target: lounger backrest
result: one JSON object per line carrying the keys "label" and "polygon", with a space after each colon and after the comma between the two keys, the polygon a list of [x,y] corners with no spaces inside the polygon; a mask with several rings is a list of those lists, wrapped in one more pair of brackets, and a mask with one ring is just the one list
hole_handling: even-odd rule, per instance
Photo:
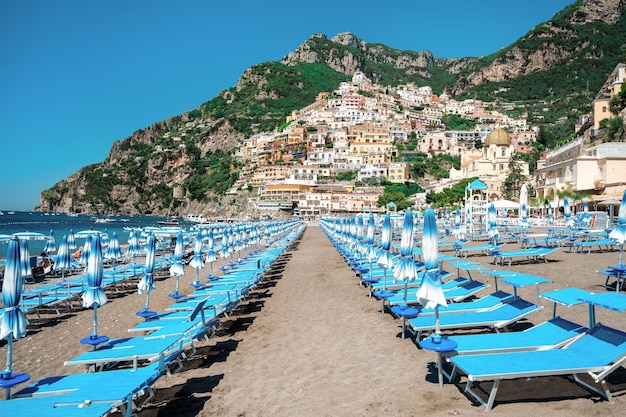
{"label": "lounger backrest", "polygon": [[208,299],[208,297],[197,303],[197,304],[192,311],[189,317],[189,322],[194,321],[199,313],[201,312],[205,305]]}
{"label": "lounger backrest", "polygon": [[626,355],[626,333],[600,324],[599,324],[589,332],[587,336],[572,344],[568,349],[577,353],[582,357],[591,356],[596,357],[601,363],[609,364],[623,356]]}

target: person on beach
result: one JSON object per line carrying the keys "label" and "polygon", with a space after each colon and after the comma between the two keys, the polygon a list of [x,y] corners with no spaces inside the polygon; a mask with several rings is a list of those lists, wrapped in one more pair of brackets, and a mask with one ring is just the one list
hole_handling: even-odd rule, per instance
{"label": "person on beach", "polygon": [[34,266],[31,270],[33,276],[41,276],[51,272],[52,268],[52,261],[45,252],[42,252],[40,256],[42,257],[41,262]]}
{"label": "person on beach", "polygon": [[82,254],[82,248],[78,248],[72,255],[75,260],[79,261]]}

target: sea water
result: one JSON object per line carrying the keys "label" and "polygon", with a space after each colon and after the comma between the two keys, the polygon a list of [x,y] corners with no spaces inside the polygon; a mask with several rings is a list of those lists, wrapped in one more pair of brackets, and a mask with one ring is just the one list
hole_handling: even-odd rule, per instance
{"label": "sea water", "polygon": [[[166,218],[155,216],[110,216],[72,215],[56,213],[23,212],[19,211],[11,212],[4,211],[0,218],[0,234],[9,235],[20,232],[34,232],[44,234],[47,238],[53,231],[57,249],[62,241],[64,235],[68,235],[71,229],[74,233],[91,229],[107,233],[110,238],[115,231],[121,246],[127,245],[130,229],[152,226],[157,226],[157,222]],[[27,240],[30,254],[39,255],[45,248],[46,240]],[[0,259],[6,259],[7,242],[0,244]],[[84,243],[84,239],[77,239],[78,246]]]}

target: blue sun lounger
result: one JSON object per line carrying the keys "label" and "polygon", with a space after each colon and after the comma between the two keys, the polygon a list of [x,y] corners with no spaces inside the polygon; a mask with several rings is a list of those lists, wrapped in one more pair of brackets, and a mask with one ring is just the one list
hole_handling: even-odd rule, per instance
{"label": "blue sun lounger", "polygon": [[[549,376],[572,375],[575,382],[592,392],[606,398],[609,402],[613,402],[612,395],[606,384],[606,378],[626,361],[626,333],[602,325],[598,325],[565,347],[547,350],[450,357],[455,369],[468,376],[465,391],[485,407],[488,412],[492,408],[501,381],[515,379]],[[483,400],[473,389],[473,384],[485,381],[494,381],[487,401]],[[586,373],[590,375],[595,383],[600,385],[602,389],[581,380],[577,375]]]}
{"label": "blue sun lounger", "polygon": [[[470,297],[487,288],[487,285],[478,281],[470,280],[462,282],[459,284],[447,289],[444,286],[444,295],[446,299],[453,303],[457,303]],[[387,298],[387,302],[389,306],[400,305],[400,304],[413,305],[419,304],[416,291],[412,291],[407,294],[406,300],[404,300],[404,294],[402,290],[395,295]],[[453,281],[447,281],[452,283]]]}
{"label": "blue sun lounger", "polygon": [[562,346],[577,337],[581,337],[588,329],[584,326],[571,322],[558,316],[523,331],[515,332],[460,335],[448,337],[458,344],[456,350],[443,353],[443,356],[486,354],[509,352],[552,349]]}
{"label": "blue sun lounger", "polygon": [[463,246],[455,249],[457,256],[467,258],[469,253],[475,253],[486,256],[493,254],[493,252],[503,245],[503,243],[494,244],[492,243],[488,243],[481,245],[467,246]]}
{"label": "blue sun lounger", "polygon": [[178,362],[178,368],[182,367],[179,357],[184,353],[184,339],[180,334],[167,336],[143,337],[124,338],[112,340],[100,346],[94,350],[88,351],[78,356],[64,362],[65,366],[72,365],[84,365],[88,371],[92,365],[97,370],[109,370],[121,363],[132,363],[132,368],[136,370],[139,366],[139,361],[147,361],[152,362],[159,361],[168,365],[174,362]]}
{"label": "blue sun lounger", "polygon": [[[505,302],[510,301],[514,296],[503,291],[496,291],[496,292],[486,295],[474,301],[466,301],[455,303],[449,303],[447,307],[439,306],[439,314],[444,314],[465,313],[481,311],[487,311],[497,307]],[[431,316],[435,314],[435,310],[430,308],[426,308],[422,306],[414,306],[418,311],[418,316]]]}
{"label": "blue sun lounger", "polygon": [[[126,416],[131,416],[135,410],[151,399],[154,395],[152,384],[166,372],[163,363],[156,363],[134,370],[130,369],[112,370],[107,372],[76,374],[46,377],[28,386],[14,394],[13,399],[0,402],[0,411],[5,403],[13,404],[13,411],[19,410],[19,415],[36,417],[49,416],[101,416],[117,408]],[[35,407],[41,407],[37,414],[25,411]]]}
{"label": "blue sun lounger", "polygon": [[64,403],[65,395],[50,395],[52,396],[19,398],[2,401],[0,401],[0,415],[6,416],[15,415],[22,417],[99,417],[108,416],[111,411],[111,406],[107,404],[83,402],[74,401],[69,403]]}
{"label": "blue sun lounger", "polygon": [[619,245],[615,240],[611,238],[606,237],[601,239],[595,240],[591,240],[578,242],[574,242],[575,251],[578,253],[582,253],[586,251],[587,254],[590,254],[593,248],[597,248],[598,251],[603,252],[613,250],[613,247]]}
{"label": "blue sun lounger", "polygon": [[[207,340],[215,334],[216,327],[219,325],[219,320],[213,311],[208,317],[204,307],[207,299],[205,299],[198,303],[191,313],[184,311],[181,312],[187,313],[186,317],[177,319],[171,316],[169,318],[153,319],[138,324],[129,330],[129,332],[148,332],[150,337],[163,336],[170,336],[177,335],[182,337],[189,341],[192,349],[191,356],[195,353],[194,341],[199,340],[203,338]],[[172,315],[176,314],[181,315],[173,312]]]}
{"label": "blue sun lounger", "polygon": [[[516,298],[486,311],[479,311],[456,314],[441,314],[439,317],[441,330],[457,330],[467,328],[473,328],[486,327],[494,329],[496,331],[516,322],[541,309],[541,307],[520,298]],[[407,320],[409,328],[416,335],[416,340],[420,340],[422,332],[436,329],[435,316],[433,315],[415,317]]]}
{"label": "blue sun lounger", "polygon": [[508,259],[508,265],[510,266],[513,259],[516,258],[525,258],[529,261],[533,261],[538,262],[541,260],[547,261],[546,256],[558,250],[558,247],[553,247],[538,246],[530,248],[516,251],[499,252],[494,252],[494,264],[504,264],[505,260]]}

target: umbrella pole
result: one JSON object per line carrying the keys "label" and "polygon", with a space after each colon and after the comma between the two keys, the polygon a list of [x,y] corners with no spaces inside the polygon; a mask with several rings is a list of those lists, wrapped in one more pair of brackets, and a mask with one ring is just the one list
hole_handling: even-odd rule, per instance
{"label": "umbrella pole", "polygon": [[441,334],[440,325],[439,311],[439,307],[438,303],[435,307],[435,334],[439,335]]}
{"label": "umbrella pole", "polygon": [[[8,378],[7,379],[11,378],[12,370],[13,342],[13,334],[14,333],[10,332],[7,339],[7,366],[6,371],[2,373],[3,378],[6,375]],[[10,400],[10,387],[5,389],[6,393],[6,400]]]}
{"label": "umbrella pole", "polygon": [[147,293],[146,299],[146,303],[144,307],[144,310],[148,311],[149,310],[150,294],[150,290],[148,290]]}
{"label": "umbrella pole", "polygon": [[93,307],[94,314],[93,321],[93,335],[92,335],[94,338],[97,337],[97,328],[98,324],[97,313],[98,304],[96,302]]}
{"label": "umbrella pole", "polygon": [[408,280],[405,280],[404,287],[404,303],[405,307],[407,305],[408,291]]}

